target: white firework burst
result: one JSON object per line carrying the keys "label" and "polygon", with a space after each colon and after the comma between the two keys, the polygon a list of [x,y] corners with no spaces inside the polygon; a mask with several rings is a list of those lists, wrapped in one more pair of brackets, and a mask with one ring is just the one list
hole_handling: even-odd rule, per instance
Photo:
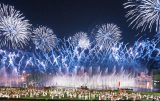
{"label": "white firework burst", "polygon": [[135,29],[141,28],[143,32],[144,31],[148,28],[149,28],[150,32],[152,28],[156,28],[155,29],[158,33],[160,30],[160,0],[127,0],[129,1],[124,4],[125,8],[124,6],[125,9],[129,9],[129,10],[126,15],[126,16],[128,19],[128,21],[132,21],[130,23],[130,25],[133,25],[133,28],[137,28]]}
{"label": "white firework burst", "polygon": [[110,23],[112,24],[105,24],[99,27],[97,32],[96,33],[96,37],[95,35],[97,44],[101,49],[107,49],[108,50],[109,49],[115,44],[120,41],[121,37],[121,32],[118,26],[114,24]]}
{"label": "white firework burst", "polygon": [[0,45],[1,47],[5,46],[6,47],[18,48],[22,48],[27,45],[29,40],[30,40],[30,29],[31,25],[28,20],[25,20],[25,18],[21,12],[20,14],[20,11],[15,10],[13,6],[3,5],[5,4],[0,4],[0,41],[1,39]]}
{"label": "white firework burst", "polygon": [[50,51],[56,46],[57,38],[52,29],[42,26],[39,26],[39,27],[33,30],[33,35],[34,33],[32,40],[33,38],[33,41],[36,47],[36,49],[39,49],[43,51],[48,52]]}
{"label": "white firework burst", "polygon": [[81,48],[85,49],[90,47],[90,41],[87,35],[88,34],[83,32],[79,32],[77,33],[72,37],[72,41],[75,47],[76,46],[77,46]]}

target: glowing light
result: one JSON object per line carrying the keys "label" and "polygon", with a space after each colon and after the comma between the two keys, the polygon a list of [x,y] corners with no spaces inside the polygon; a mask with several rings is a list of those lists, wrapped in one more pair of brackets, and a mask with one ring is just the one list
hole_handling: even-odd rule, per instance
{"label": "glowing light", "polygon": [[24,19],[26,18],[20,13],[20,11],[15,10],[13,6],[10,6],[2,4],[0,6],[0,37],[1,41],[0,46],[3,47],[3,46],[7,47],[11,48],[9,47],[16,48],[22,48],[27,45],[29,40],[30,40],[30,27],[31,25],[27,22],[29,21]]}
{"label": "glowing light", "polygon": [[121,35],[121,32],[118,26],[114,24],[105,24],[107,25],[103,25],[99,27],[97,32],[96,35],[96,41],[98,46],[104,49],[110,50],[113,45],[120,41],[121,37],[120,39]]}
{"label": "glowing light", "polygon": [[[117,84],[120,80],[121,84],[121,88],[132,88],[136,87],[136,80],[134,76],[129,75],[125,73],[124,72],[122,68],[122,71],[118,74],[114,73],[116,72],[114,70],[113,73],[109,75],[108,74],[107,72],[106,74],[102,76],[100,73],[91,77],[86,73],[82,72],[82,75],[76,75],[76,74],[71,76],[67,75],[57,75],[52,77],[46,84],[46,86],[53,86],[57,85],[55,86],[71,87],[80,87],[84,85],[91,89],[100,89],[98,88],[102,89],[106,89],[106,87],[109,88],[113,88],[113,89],[117,88]],[[88,71],[91,72],[93,71]]]}
{"label": "glowing light", "polygon": [[39,27],[33,30],[34,35],[33,36],[33,41],[36,47],[36,49],[39,49],[46,52],[51,51],[56,45],[57,38],[55,34],[54,34],[52,29],[42,26]]}
{"label": "glowing light", "polygon": [[79,45],[77,46],[84,49],[91,47],[90,46],[90,41],[87,35],[88,34],[83,32],[79,32],[77,33],[72,37],[72,41],[75,46]]}
{"label": "glowing light", "polygon": [[148,28],[149,28],[151,32],[151,30],[155,24],[155,27],[156,25],[155,29],[158,33],[160,30],[160,1],[158,0],[127,0],[129,1],[124,4],[125,7],[123,8],[129,9],[129,10],[126,15],[126,16],[128,19],[128,21],[132,21],[130,23],[130,25],[133,25],[133,28],[139,29],[137,28],[142,28],[142,31],[144,31]]}

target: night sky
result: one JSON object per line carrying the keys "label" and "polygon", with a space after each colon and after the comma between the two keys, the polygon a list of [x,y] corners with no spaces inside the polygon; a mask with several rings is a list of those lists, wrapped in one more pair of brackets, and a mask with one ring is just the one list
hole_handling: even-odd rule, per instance
{"label": "night sky", "polygon": [[[123,7],[123,3],[127,1],[125,0],[0,0],[1,3],[8,4],[16,7],[15,8],[15,9],[20,10],[24,15],[30,22],[33,26],[34,27],[38,27],[38,25],[43,25],[53,29],[55,33],[59,38],[71,36],[77,32],[82,31],[90,33],[96,25],[99,25],[107,23],[114,23],[118,25],[122,31],[122,40],[120,41],[132,43],[140,36],[144,36],[150,37],[154,35],[156,33],[151,33],[145,32],[141,33],[141,32],[134,29],[131,28],[133,27],[128,27],[129,23],[125,17],[125,15],[127,11]],[[139,36],[138,36],[136,36],[139,32]]]}
{"label": "night sky", "polygon": [[145,31],[142,34],[140,30],[132,29],[132,27],[128,27],[129,23],[125,17],[125,15],[127,11],[128,10],[124,9],[123,3],[124,3],[128,0],[0,0],[1,5],[2,3],[14,6],[16,10],[20,10],[23,14],[30,22],[33,26],[33,27],[37,27],[40,25],[46,26],[54,30],[55,34],[60,38],[67,37],[74,35],[76,32],[83,31],[88,33],[89,35],[96,26],[97,25],[101,25],[107,23],[112,23],[117,24],[120,28],[122,32],[122,39],[121,41],[126,43],[130,43],[130,46],[135,41],[141,36],[152,38],[155,34],[152,30],[152,32]]}

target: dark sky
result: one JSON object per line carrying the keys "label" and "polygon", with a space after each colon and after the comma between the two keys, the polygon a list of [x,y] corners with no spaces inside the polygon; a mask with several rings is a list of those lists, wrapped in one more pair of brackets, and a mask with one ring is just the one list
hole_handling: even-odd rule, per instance
{"label": "dark sky", "polygon": [[[141,31],[132,30],[132,28],[127,26],[130,23],[126,23],[126,18],[124,17],[127,11],[123,9],[123,3],[127,0],[0,0],[1,3],[9,4],[15,6],[16,9],[21,11],[26,17],[35,28],[39,25],[44,25],[49,27],[53,29],[55,33],[58,37],[70,36],[79,31],[90,32],[91,32],[93,28],[97,25],[100,25],[106,23],[114,23],[121,27],[123,40],[121,41],[128,42],[134,42],[132,41],[138,38],[134,37]],[[150,36],[150,33],[146,35]],[[143,33],[139,36],[144,35]]]}

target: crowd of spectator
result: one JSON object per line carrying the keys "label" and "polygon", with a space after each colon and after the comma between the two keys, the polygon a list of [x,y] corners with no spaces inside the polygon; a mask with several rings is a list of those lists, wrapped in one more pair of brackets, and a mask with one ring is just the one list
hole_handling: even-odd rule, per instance
{"label": "crowd of spectator", "polygon": [[108,90],[104,91],[83,89],[73,88],[0,88],[0,98],[8,98],[31,99],[41,98],[44,99],[70,99],[87,100],[149,100],[160,101],[160,96],[156,96],[151,94],[143,94],[139,92],[128,92],[124,90],[120,90],[116,91]]}

